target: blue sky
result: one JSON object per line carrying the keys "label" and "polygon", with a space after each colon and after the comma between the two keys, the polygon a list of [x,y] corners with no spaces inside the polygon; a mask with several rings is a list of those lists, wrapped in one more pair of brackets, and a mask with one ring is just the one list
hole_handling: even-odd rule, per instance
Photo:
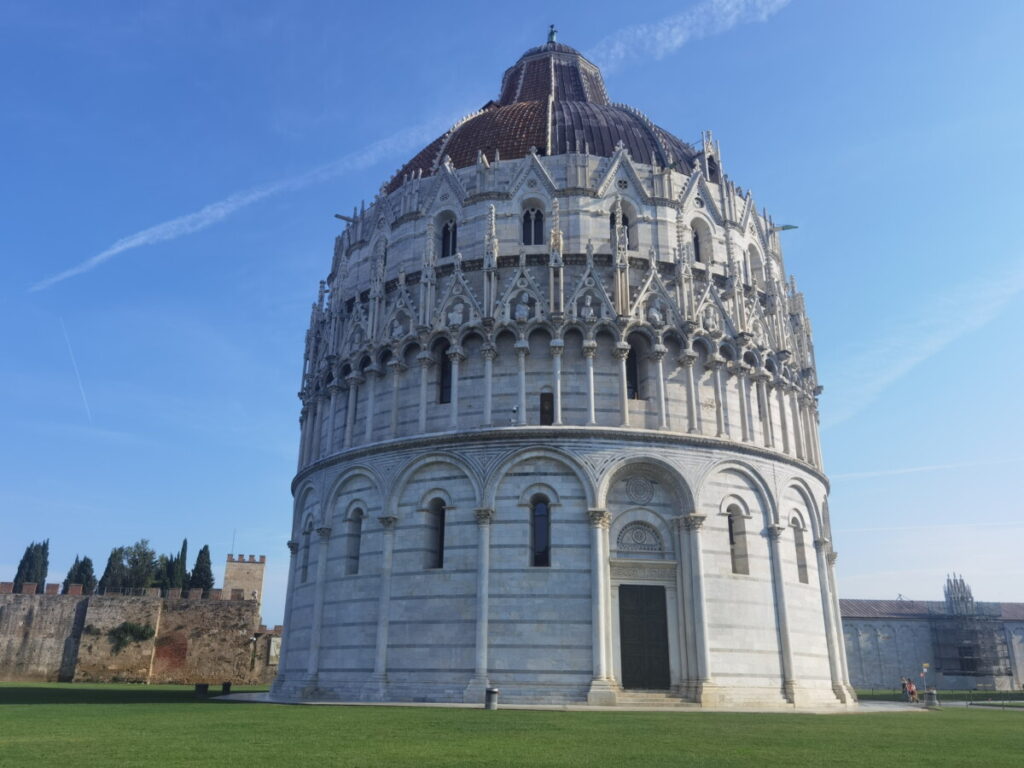
{"label": "blue sky", "polygon": [[10,0],[0,10],[0,222],[0,425],[0,579],[9,580],[28,541],[49,537],[52,582],[61,579],[76,554],[90,555],[101,569],[111,547],[147,537],[160,552],[209,543],[217,565],[231,551],[269,555],[264,619],[281,621],[303,337],[316,287],[328,269],[339,213],[371,197],[396,168],[448,124],[496,95],[502,71],[556,23],[564,40],[604,64],[609,93],[690,142],[709,127],[721,142],[725,170],[780,221],[801,227],[784,235],[785,262],[807,295],[822,383],[823,451],[833,482],[831,509],[843,596],[938,599],[946,572],[962,572],[980,600],[1022,600],[1024,521],[1018,479],[1024,470],[1021,341],[1012,320],[1024,311],[1024,239],[1019,223],[1024,77],[1024,5],[1018,2],[838,2],[713,0],[635,5],[546,3],[429,5],[237,2],[67,3]]}

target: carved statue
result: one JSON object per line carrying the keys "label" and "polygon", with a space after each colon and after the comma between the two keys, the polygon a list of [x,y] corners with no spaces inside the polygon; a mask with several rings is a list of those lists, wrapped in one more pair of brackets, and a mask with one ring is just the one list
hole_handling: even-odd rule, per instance
{"label": "carved statue", "polygon": [[449,312],[447,317],[449,326],[460,326],[463,322],[464,310],[464,306],[461,302],[455,304]]}
{"label": "carved statue", "polygon": [[662,313],[660,307],[660,302],[656,299],[650,303],[647,315],[648,320],[654,327],[660,327],[664,322]]}
{"label": "carved statue", "polygon": [[515,308],[514,319],[518,322],[524,323],[528,321],[530,317],[531,311],[529,300],[529,294],[525,291],[520,294],[519,301]]}
{"label": "carved statue", "polygon": [[702,324],[706,331],[714,331],[718,330],[718,321],[714,307],[709,304],[704,310],[702,316]]}
{"label": "carved statue", "polygon": [[586,294],[583,304],[580,310],[580,316],[584,322],[590,323],[595,321],[595,312],[592,304],[593,298],[590,294]]}
{"label": "carved statue", "polygon": [[401,338],[405,333],[404,329],[401,322],[397,318],[392,322],[391,333],[392,338],[396,340]]}

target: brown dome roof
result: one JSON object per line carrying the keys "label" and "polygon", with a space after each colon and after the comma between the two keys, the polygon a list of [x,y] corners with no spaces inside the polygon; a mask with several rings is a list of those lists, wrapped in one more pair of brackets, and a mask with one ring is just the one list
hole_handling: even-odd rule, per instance
{"label": "brown dome roof", "polygon": [[691,171],[695,152],[692,147],[652,123],[637,110],[609,102],[601,71],[574,48],[551,41],[527,51],[504,73],[499,100],[488,102],[481,111],[464,119],[423,149],[398,171],[386,187],[390,193],[419,172],[426,177],[435,172],[446,155],[457,169],[475,164],[480,151],[492,160],[498,152],[503,159],[518,159],[526,156],[534,146],[540,154],[560,154],[572,151],[584,151],[601,156],[612,156],[619,142],[623,143],[634,161]]}

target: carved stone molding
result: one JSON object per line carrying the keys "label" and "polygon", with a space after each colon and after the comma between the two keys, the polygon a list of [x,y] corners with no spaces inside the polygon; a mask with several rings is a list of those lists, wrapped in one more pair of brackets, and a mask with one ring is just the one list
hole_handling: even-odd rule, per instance
{"label": "carved stone molding", "polygon": [[660,581],[669,582],[674,581],[676,564],[669,561],[660,563],[656,562],[632,562],[612,561],[610,565],[610,575],[612,580],[619,581]]}
{"label": "carved stone molding", "polygon": [[330,537],[332,529],[329,527],[321,527],[316,529],[316,533],[323,539],[327,539]]}
{"label": "carved stone molding", "polygon": [[485,525],[490,524],[495,514],[493,509],[487,508],[477,508],[474,512],[478,524]]}
{"label": "carved stone molding", "polygon": [[588,509],[588,516],[591,526],[599,527],[607,529],[610,523],[610,516],[606,509]]}
{"label": "carved stone molding", "polygon": [[814,540],[814,545],[816,549],[826,549],[831,542],[828,538],[821,537]]}
{"label": "carved stone molding", "polygon": [[766,530],[772,540],[777,541],[781,538],[782,534],[785,530],[785,526],[776,523],[767,526]]}
{"label": "carved stone molding", "polygon": [[393,531],[397,521],[397,517],[386,515],[378,517],[378,520],[383,529],[387,531]]}

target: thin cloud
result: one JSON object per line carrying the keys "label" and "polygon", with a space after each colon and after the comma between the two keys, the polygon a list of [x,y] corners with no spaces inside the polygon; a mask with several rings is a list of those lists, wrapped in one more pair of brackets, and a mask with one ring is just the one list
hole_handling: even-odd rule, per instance
{"label": "thin cloud", "polygon": [[197,211],[164,222],[119,239],[105,250],[66,270],[40,281],[30,288],[31,292],[41,291],[70,278],[89,272],[121,254],[137,248],[176,239],[205,229],[225,219],[240,210],[269,197],[333,179],[346,173],[367,168],[390,156],[418,148],[450,123],[435,121],[399,132],[332,162],[312,169],[301,174],[234,193],[219,201],[209,204]]}
{"label": "thin cloud", "polygon": [[787,6],[791,0],[705,0],[676,15],[655,22],[629,26],[603,39],[588,52],[588,56],[606,72],[613,71],[628,60],[650,57],[661,59],[690,42],[724,33],[741,24],[763,22]]}
{"label": "thin cloud", "polygon": [[891,318],[881,326],[890,333],[886,336],[875,340],[832,370],[828,370],[825,379],[836,383],[829,387],[829,405],[824,412],[823,428],[833,427],[851,418],[880,396],[885,389],[957,340],[984,327],[998,316],[1008,304],[1024,291],[1024,261],[1002,272],[990,275],[958,287],[945,295],[931,298],[913,317]]}
{"label": "thin cloud", "polygon": [[829,474],[830,480],[843,479],[860,479],[902,475],[944,470],[991,466],[1018,463],[1024,461],[1024,457],[1017,457],[997,460],[928,465],[921,466],[869,471],[833,474]]}
{"label": "thin cloud", "polygon": [[63,317],[60,317],[60,324],[67,346],[72,365],[78,385],[83,403],[89,423],[93,423],[91,411],[77,363]]}

